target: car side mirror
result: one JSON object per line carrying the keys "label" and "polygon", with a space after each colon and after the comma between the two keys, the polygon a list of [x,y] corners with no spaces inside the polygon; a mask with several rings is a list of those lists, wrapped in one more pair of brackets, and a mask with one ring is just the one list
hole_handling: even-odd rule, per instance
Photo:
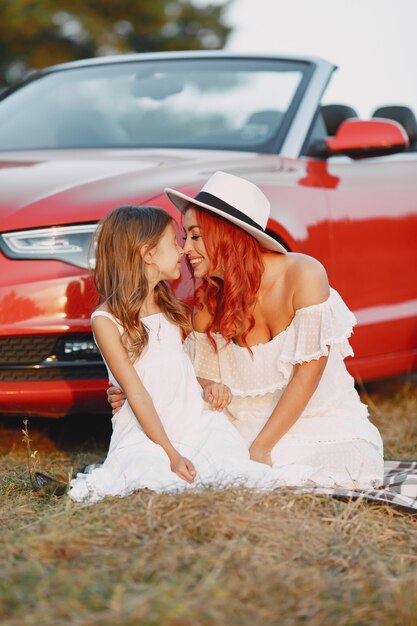
{"label": "car side mirror", "polygon": [[409,145],[409,139],[403,127],[398,123],[390,120],[380,119],[375,119],[367,121],[350,118],[341,123],[334,137],[327,137],[324,141],[316,142],[309,151],[310,155],[325,158],[334,155],[346,155],[352,158],[359,158],[388,155],[405,150]]}

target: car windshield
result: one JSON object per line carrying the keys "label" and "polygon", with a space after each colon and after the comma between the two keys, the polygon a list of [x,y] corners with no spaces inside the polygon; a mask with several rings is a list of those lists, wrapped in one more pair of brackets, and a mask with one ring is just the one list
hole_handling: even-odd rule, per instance
{"label": "car windshield", "polygon": [[107,148],[131,148],[154,147],[242,150],[265,152],[277,152],[308,78],[309,64],[263,59],[256,60],[234,59],[171,59],[167,60],[110,62],[102,65],[62,69],[44,74],[13,92],[0,101],[0,150]]}

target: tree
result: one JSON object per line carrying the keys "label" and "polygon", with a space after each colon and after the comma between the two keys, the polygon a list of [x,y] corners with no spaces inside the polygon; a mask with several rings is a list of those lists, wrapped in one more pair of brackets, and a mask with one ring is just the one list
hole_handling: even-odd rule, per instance
{"label": "tree", "polygon": [[96,56],[126,52],[148,52],[166,50],[214,49],[223,47],[231,30],[224,22],[224,12],[230,1],[220,5],[195,6],[192,0],[62,0],[58,3],[54,0],[0,0],[0,85],[9,85],[18,80],[29,71],[57,63]]}

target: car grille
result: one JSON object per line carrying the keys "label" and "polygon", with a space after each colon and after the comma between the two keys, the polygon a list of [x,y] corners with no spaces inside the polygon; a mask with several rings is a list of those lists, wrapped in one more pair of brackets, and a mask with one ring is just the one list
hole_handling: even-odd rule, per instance
{"label": "car grille", "polygon": [[6,337],[0,338],[0,366],[11,364],[33,364],[40,363],[53,354],[55,345],[58,338],[54,335],[45,335],[43,336],[30,336]]}
{"label": "car grille", "polygon": [[[94,344],[92,333],[73,334],[59,335],[0,337],[0,382],[71,380],[107,379],[107,371],[101,357]],[[71,345],[73,349],[66,349]]]}

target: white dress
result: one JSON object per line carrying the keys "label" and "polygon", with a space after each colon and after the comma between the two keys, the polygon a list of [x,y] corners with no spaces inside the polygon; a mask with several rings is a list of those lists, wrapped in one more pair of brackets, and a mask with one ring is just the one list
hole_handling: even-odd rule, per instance
{"label": "white dress", "polygon": [[[184,351],[179,328],[166,319],[164,315],[159,313],[141,319],[148,328],[149,343],[134,365],[139,377],[150,394],[157,412],[172,443],[180,453],[192,460],[197,472],[197,479],[190,485],[171,471],[168,458],[164,450],[147,437],[127,401],[112,419],[113,431],[107,457],[102,466],[95,469],[89,474],[79,474],[71,482],[69,497],[76,501],[91,503],[110,495],[123,497],[140,488],[148,488],[157,492],[167,493],[208,486],[221,487],[240,485],[262,489],[269,489],[290,484],[309,484],[312,472],[308,465],[293,466],[288,474],[287,468],[274,469],[266,465],[249,460],[248,448],[245,441],[223,414],[205,409],[201,388],[196,378],[191,361]],[[113,316],[103,311],[96,311],[93,316],[100,315],[110,318],[122,333],[123,329]],[[108,367],[110,383],[119,386],[117,382]]]}
{"label": "white dress", "polygon": [[227,344],[221,334],[213,333],[218,350],[216,354],[205,333],[194,333],[187,338],[186,349],[193,363],[197,376],[222,382],[230,387],[234,398],[225,413],[249,446],[265,424],[291,379],[295,364],[307,362],[328,354],[328,360],[323,375],[317,388],[300,417],[274,447],[272,457],[274,467],[289,466],[296,464],[309,465],[312,469],[311,479],[325,487],[366,488],[380,486],[383,476],[383,445],[378,430],[369,422],[367,407],[362,403],[354,387],[354,381],[345,367],[344,357],[354,354],[348,341],[356,320],[336,291],[332,289],[326,302],[298,309],[289,327],[266,343],[252,346],[252,357],[247,349],[232,343]]}

